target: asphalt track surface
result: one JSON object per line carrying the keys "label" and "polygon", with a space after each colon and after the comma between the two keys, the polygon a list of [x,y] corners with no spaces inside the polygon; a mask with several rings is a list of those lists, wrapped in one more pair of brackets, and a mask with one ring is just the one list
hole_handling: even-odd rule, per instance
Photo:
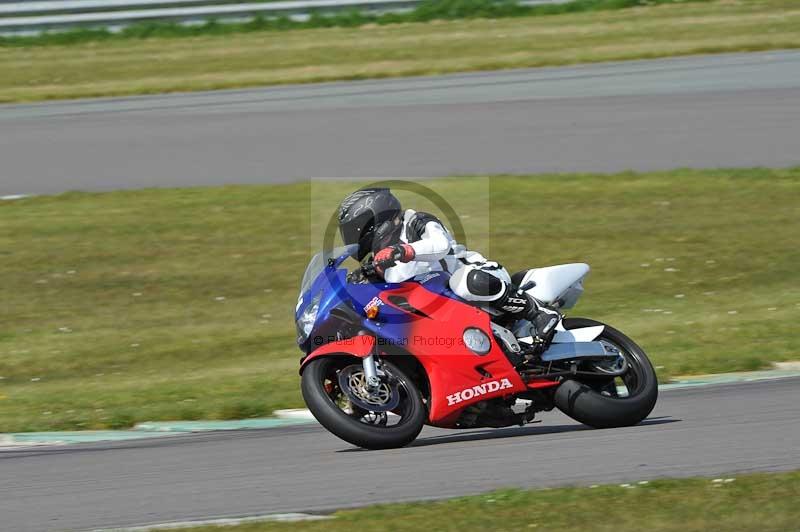
{"label": "asphalt track surface", "polygon": [[735,475],[744,472],[800,469],[800,378],[664,391],[651,417],[633,428],[590,430],[555,411],[543,414],[544,423],[512,428],[459,431],[426,428],[412,447],[383,451],[363,451],[352,447],[314,425],[252,431],[203,434],[124,443],[83,445],[58,448],[0,451],[0,529],[12,531],[80,530],[191,519],[294,511],[311,512],[375,503],[456,496],[505,487],[530,487],[634,481],[664,477]]}
{"label": "asphalt track surface", "polygon": [[56,193],[61,191],[283,182],[328,177],[423,177],[465,174],[645,170],[697,167],[791,166],[800,164],[800,51],[778,51],[762,53],[718,55],[539,69],[171,95],[0,106],[0,195]]}

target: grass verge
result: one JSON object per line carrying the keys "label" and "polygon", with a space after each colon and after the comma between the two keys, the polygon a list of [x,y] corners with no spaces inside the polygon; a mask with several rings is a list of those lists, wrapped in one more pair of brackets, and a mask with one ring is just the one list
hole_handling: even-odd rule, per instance
{"label": "grass verge", "polygon": [[[458,11],[473,4],[453,1],[424,16],[433,22],[381,24],[352,19],[352,27],[266,31],[277,23],[263,21],[250,24],[250,32],[233,32],[234,28],[215,25],[204,33],[179,39],[161,26],[140,29],[123,38],[106,38],[80,44],[57,44],[59,37],[51,36],[39,43],[12,40],[0,47],[0,102],[11,102],[233,88],[264,85],[431,74],[648,58],[703,53],[762,50],[800,47],[800,5],[794,0],[722,0],[696,3],[671,3],[625,9],[510,18],[469,18],[473,16],[502,16]],[[628,0],[577,3],[592,6],[629,4]],[[520,9],[508,3],[495,9]],[[462,15],[468,18],[460,20],[440,20]]]}
{"label": "grass verge", "polygon": [[[76,193],[0,202],[0,261],[2,265],[0,328],[0,432],[126,427],[143,420],[240,418],[266,415],[276,408],[300,406],[293,318],[299,279],[311,253],[311,235],[320,234],[319,220],[329,217],[341,197],[356,185],[336,183],[129,191],[96,194]],[[449,200],[467,228],[468,243],[513,269],[584,260],[593,266],[584,297],[571,315],[592,317],[616,325],[647,349],[662,376],[758,369],[773,361],[796,359],[800,349],[796,327],[800,314],[800,291],[796,267],[800,260],[800,168],[788,170],[680,171],[662,173],[441,179],[424,183]],[[405,196],[407,205],[429,210],[424,200]]]}
{"label": "grass verge", "polygon": [[[257,523],[223,528],[235,532],[252,532],[287,531],[294,532],[367,530],[390,531],[438,530],[445,531],[481,530],[490,531],[531,530],[565,531],[586,530],[601,532],[637,532],[644,530],[659,532],[704,532],[708,530],[752,532],[796,530],[800,512],[796,503],[800,494],[800,472],[746,475],[730,479],[659,480],[641,484],[605,485],[592,488],[564,488],[544,490],[509,490],[436,502],[382,505],[361,509],[336,512],[335,519],[294,523]],[[209,532],[223,529],[215,527],[187,528],[191,532]]]}
{"label": "grass verge", "polygon": [[154,37],[180,37],[210,35],[225,35],[250,32],[340,27],[356,27],[368,24],[394,24],[427,22],[435,20],[450,20],[470,18],[499,18],[548,15],[615,10],[665,4],[683,4],[691,2],[702,2],[711,0],[573,0],[568,3],[533,6],[521,5],[514,0],[425,0],[409,12],[380,14],[361,12],[357,10],[325,14],[313,11],[307,20],[294,20],[286,16],[267,18],[259,16],[248,22],[221,23],[212,19],[203,24],[188,26],[173,22],[146,22],[136,23],[115,32],[102,28],[80,28],[64,31],[48,32],[38,35],[0,36],[0,46],[59,45],[114,39],[138,39]]}

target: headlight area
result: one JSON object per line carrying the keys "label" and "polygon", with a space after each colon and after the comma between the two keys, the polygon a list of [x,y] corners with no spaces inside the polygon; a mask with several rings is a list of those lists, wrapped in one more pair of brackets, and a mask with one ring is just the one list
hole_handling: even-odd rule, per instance
{"label": "headlight area", "polygon": [[463,334],[463,341],[466,346],[477,355],[486,355],[491,349],[491,340],[484,332],[476,328],[467,328]]}
{"label": "headlight area", "polygon": [[296,324],[298,336],[297,341],[298,344],[303,344],[308,338],[313,329],[319,309],[322,292],[319,292],[311,301],[298,318]]}

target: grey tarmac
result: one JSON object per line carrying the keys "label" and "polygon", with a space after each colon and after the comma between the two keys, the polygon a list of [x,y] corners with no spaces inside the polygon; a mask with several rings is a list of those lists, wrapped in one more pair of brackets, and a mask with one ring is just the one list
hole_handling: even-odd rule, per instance
{"label": "grey tarmac", "polygon": [[555,411],[541,415],[544,422],[523,427],[461,431],[426,428],[412,447],[383,451],[363,451],[350,446],[315,425],[248,431],[200,434],[151,440],[0,451],[0,529],[19,532],[74,530],[282,512],[322,512],[374,503],[452,497],[506,487],[536,487],[637,481],[666,477],[734,475],[754,471],[782,471],[800,469],[800,377],[776,380],[680,389],[663,392],[651,417],[636,427],[602,430],[590,430]]}
{"label": "grey tarmac", "polygon": [[731,54],[412,78],[288,86],[242,90],[0,106],[0,195],[57,193],[68,190],[103,191],[117,189],[290,182],[313,178],[431,177],[469,174],[644,171],[682,167],[786,167],[800,164],[800,50],[744,54]]}

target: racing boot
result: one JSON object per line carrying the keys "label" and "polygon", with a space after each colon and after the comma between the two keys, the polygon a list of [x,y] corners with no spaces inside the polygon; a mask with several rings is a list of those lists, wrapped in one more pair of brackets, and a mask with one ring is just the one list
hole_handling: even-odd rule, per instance
{"label": "racing boot", "polygon": [[532,296],[525,294],[529,300],[530,305],[526,312],[525,318],[532,323],[533,335],[541,341],[545,345],[549,343],[555,333],[555,329],[559,322],[560,318],[560,314],[556,311],[547,308]]}
{"label": "racing boot", "polygon": [[516,287],[510,285],[506,292],[496,303],[496,308],[505,312],[507,317],[512,321],[523,320],[528,320],[532,325],[531,335],[539,340],[539,343],[548,344],[555,332],[555,328],[560,319],[560,315],[557,311],[546,308],[543,304],[528,294],[521,291]]}

